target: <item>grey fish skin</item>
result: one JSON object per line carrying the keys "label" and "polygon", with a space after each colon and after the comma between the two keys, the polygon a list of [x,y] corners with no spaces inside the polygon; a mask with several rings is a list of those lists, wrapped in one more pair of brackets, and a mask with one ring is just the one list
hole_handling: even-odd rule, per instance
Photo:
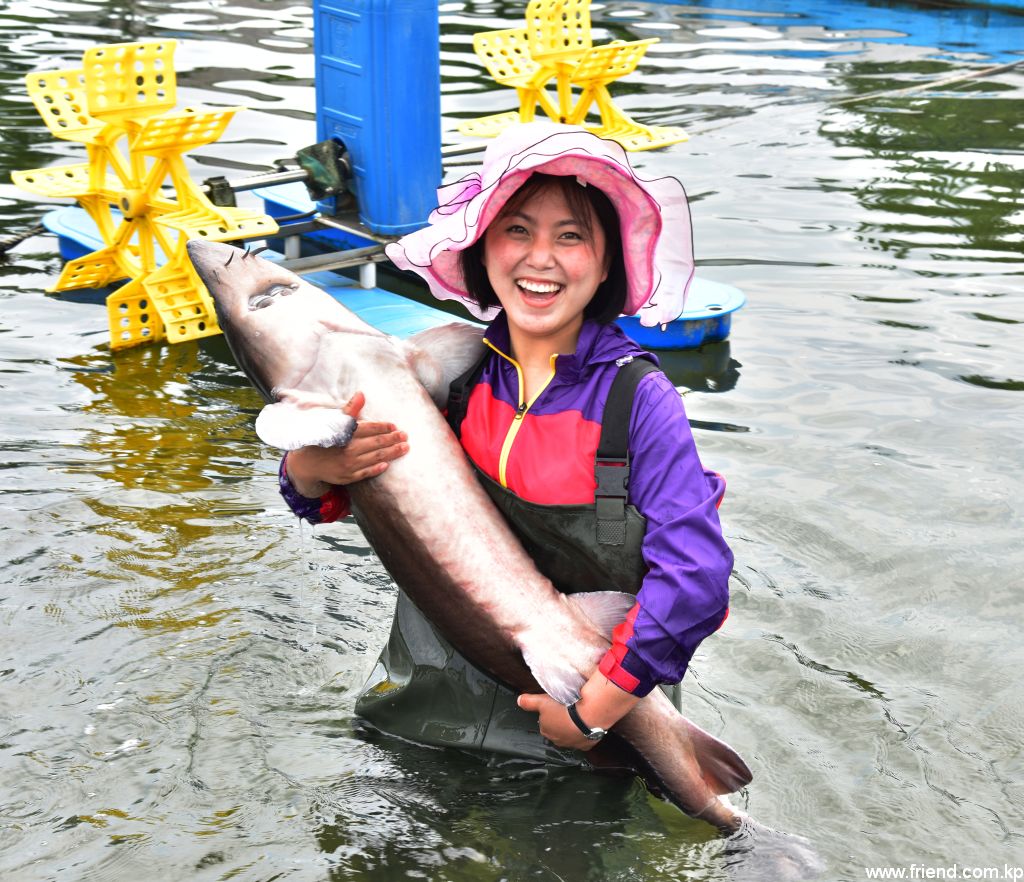
{"label": "grey fish skin", "polygon": [[[353,421],[337,409],[358,390],[366,396],[362,419],[394,423],[409,435],[409,451],[378,476],[349,486],[360,526],[388,572],[426,616],[467,659],[516,690],[534,692],[540,688],[566,705],[575,699],[609,645],[609,633],[635,601],[630,595],[606,591],[563,596],[536,568],[476,480],[459,443],[438,410],[450,382],[479,358],[481,329],[462,323],[426,332],[404,343],[374,330],[323,291],[274,264],[226,245],[195,240],[188,242],[188,254],[215,301],[219,322],[241,367],[269,402],[256,426],[262,440],[288,450],[310,444],[333,445],[352,431]],[[738,829],[743,817],[719,797],[750,783],[750,770],[734,751],[684,718],[657,688],[611,730],[629,745],[663,794],[686,812],[729,832]]]}

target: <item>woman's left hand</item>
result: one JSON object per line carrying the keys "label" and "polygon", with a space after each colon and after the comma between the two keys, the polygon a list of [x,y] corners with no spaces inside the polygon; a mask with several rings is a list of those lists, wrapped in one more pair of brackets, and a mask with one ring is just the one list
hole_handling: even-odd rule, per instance
{"label": "woman's left hand", "polygon": [[[616,686],[597,671],[582,687],[576,709],[588,726],[609,729],[632,709],[640,699]],[[541,735],[558,746],[587,751],[600,743],[586,738],[569,716],[567,708],[544,693],[520,695],[518,699],[519,708],[539,714],[539,726]]]}
{"label": "woman's left hand", "polygon": [[541,735],[559,747],[588,751],[600,743],[587,739],[569,717],[566,707],[543,692],[539,694],[521,694],[518,699],[518,706],[524,710],[539,714],[539,726]]}

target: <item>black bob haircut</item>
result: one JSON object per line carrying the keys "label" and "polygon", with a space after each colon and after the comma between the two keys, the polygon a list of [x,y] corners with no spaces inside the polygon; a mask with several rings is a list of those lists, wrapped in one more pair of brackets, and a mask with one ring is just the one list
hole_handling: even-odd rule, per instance
{"label": "black bob haircut", "polygon": [[[608,196],[594,185],[582,186],[574,176],[560,176],[537,173],[532,175],[509,199],[492,223],[496,222],[503,216],[514,212],[528,200],[545,188],[554,187],[560,191],[573,217],[581,226],[589,239],[593,238],[592,218],[596,218],[605,236],[605,247],[609,265],[607,278],[598,287],[593,297],[584,310],[584,317],[606,324],[615,320],[621,313],[625,303],[627,284],[618,213]],[[490,283],[483,261],[485,236],[481,234],[480,238],[471,246],[460,252],[459,262],[467,294],[484,310],[501,305]]]}

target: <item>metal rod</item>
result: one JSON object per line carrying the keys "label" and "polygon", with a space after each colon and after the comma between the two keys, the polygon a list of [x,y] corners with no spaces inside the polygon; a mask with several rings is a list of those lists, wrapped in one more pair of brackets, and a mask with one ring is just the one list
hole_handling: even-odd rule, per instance
{"label": "metal rod", "polygon": [[[304,182],[309,176],[307,171],[303,169],[296,169],[284,171],[267,173],[229,182],[230,190],[237,192],[256,189],[279,184],[295,182]],[[207,185],[203,188],[208,193],[211,188]]]}
{"label": "metal rod", "polygon": [[314,272],[346,268],[384,261],[385,257],[383,246],[375,245],[367,247],[282,261],[279,265],[300,275]]}
{"label": "metal rod", "polygon": [[841,106],[871,99],[893,97],[905,95],[960,83],[969,79],[982,78],[1013,69],[1024,63],[1024,59],[1013,62],[960,73],[951,77],[927,81],[904,88],[892,90],[887,90],[850,97],[831,102],[832,106]]}
{"label": "metal rod", "polygon": [[393,235],[386,235],[374,233],[359,222],[358,216],[355,212],[334,216],[319,215],[315,220],[320,226],[341,231],[384,244],[397,240],[400,237]]}
{"label": "metal rod", "polygon": [[368,262],[360,266],[359,273],[359,283],[361,288],[366,289],[374,289],[377,285],[377,268],[375,262]]}

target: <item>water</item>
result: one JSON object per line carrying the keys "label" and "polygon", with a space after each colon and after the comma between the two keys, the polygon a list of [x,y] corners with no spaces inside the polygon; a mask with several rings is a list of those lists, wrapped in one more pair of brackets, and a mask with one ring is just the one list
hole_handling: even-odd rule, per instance
{"label": "water", "polygon": [[[840,102],[1021,58],[1024,19],[1009,12],[889,3],[809,4],[801,17],[788,4],[751,1],[723,8],[613,3],[593,7],[596,41],[660,36],[635,78],[613,91],[620,106],[644,122],[688,126],[690,143],[636,160],[647,171],[680,175],[692,198],[701,275],[740,286],[749,297],[727,344],[667,360],[685,395],[704,460],[730,480],[723,521],[737,558],[730,622],[700,649],[686,684],[687,713],[743,753],[756,777],[737,802],[767,825],[808,836],[828,865],[823,879],[864,880],[870,867],[997,869],[1024,865],[1024,709],[1019,622],[1024,614],[1022,343],[1024,69],[896,97]],[[5,879],[591,880],[745,879],[719,840],[631,782],[408,745],[362,729],[352,712],[354,697],[388,631],[393,586],[352,524],[300,530],[276,497],[275,459],[250,430],[259,402],[219,340],[109,354],[101,304],[42,296],[61,268],[52,238],[26,241],[0,269],[0,437],[3,471],[0,691],[0,875]],[[190,163],[195,178],[259,168],[314,141],[310,9],[287,2],[162,4],[40,1],[9,4],[0,23],[0,169],[81,161],[78,145],[53,141],[22,91],[25,72],[76,65],[84,47],[134,38],[178,38],[179,104],[248,105],[220,143],[197,151]],[[511,94],[485,81],[470,52],[473,31],[516,25],[523,6],[451,3],[442,8],[445,123],[512,107]],[[46,205],[0,182],[4,232],[32,225]]]}

